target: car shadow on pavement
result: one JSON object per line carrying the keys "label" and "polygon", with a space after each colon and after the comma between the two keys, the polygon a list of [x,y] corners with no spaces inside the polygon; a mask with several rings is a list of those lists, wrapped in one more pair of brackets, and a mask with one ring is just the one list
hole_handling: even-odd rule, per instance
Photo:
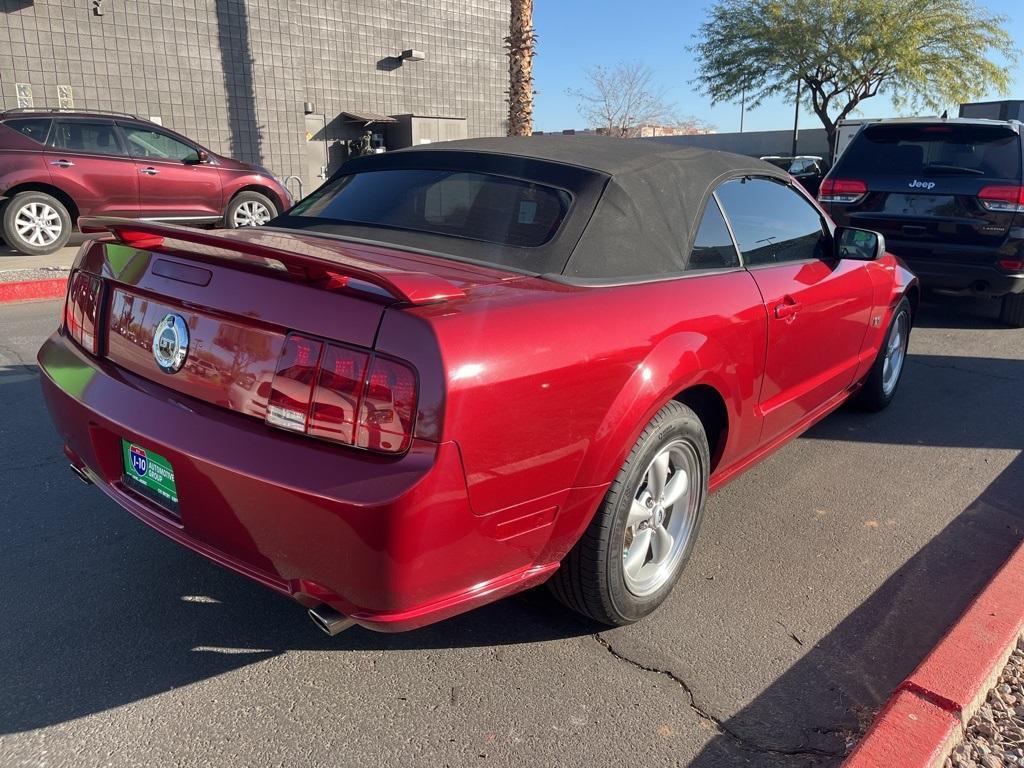
{"label": "car shadow on pavement", "polygon": [[943,296],[926,293],[914,321],[915,327],[928,328],[1014,330],[1000,321],[1000,300],[968,296]]}
{"label": "car shadow on pavement", "polygon": [[[746,764],[770,758],[766,764],[838,765],[895,688],[914,669],[981,590],[1024,537],[1024,411],[1018,407],[1024,375],[1024,360],[911,354],[903,386],[914,391],[913,402],[903,398],[882,414],[855,413],[853,407],[844,408],[805,433],[811,439],[932,447],[1009,450],[1018,452],[986,489],[783,674],[745,706],[720,723],[719,733],[690,765],[699,768]],[[864,483],[872,482],[870,467],[857,466],[850,471],[865,473]]]}

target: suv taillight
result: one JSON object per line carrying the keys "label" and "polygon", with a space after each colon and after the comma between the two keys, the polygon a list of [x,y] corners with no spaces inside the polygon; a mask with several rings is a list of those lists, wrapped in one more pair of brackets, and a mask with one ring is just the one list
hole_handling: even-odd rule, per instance
{"label": "suv taillight", "polygon": [[995,212],[1008,212],[1015,213],[1024,212],[1024,187],[1007,185],[992,185],[982,188],[978,195],[979,202],[987,210]]}
{"label": "suv taillight", "polygon": [[858,202],[868,193],[868,188],[865,182],[858,180],[825,178],[820,185],[818,196],[820,202],[849,204]]}
{"label": "suv taillight", "polygon": [[98,355],[100,350],[99,316],[102,303],[102,282],[99,278],[81,271],[75,271],[70,278],[70,286],[65,307],[65,326],[68,336],[92,354]]}
{"label": "suv taillight", "polygon": [[415,422],[417,390],[415,373],[410,366],[396,360],[291,333],[287,337],[270,390],[265,421],[272,426],[356,447],[387,453],[402,453],[410,446]]}

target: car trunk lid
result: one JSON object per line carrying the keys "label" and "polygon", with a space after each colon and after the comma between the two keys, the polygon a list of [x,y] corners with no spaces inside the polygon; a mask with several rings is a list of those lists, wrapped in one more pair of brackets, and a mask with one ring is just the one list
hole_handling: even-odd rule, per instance
{"label": "car trunk lid", "polygon": [[[519,275],[389,248],[260,230],[214,233],[140,222],[85,219],[82,224],[87,231],[102,229],[115,233],[118,242],[96,242],[83,257],[78,267],[103,278],[105,289],[105,335],[101,350],[104,357],[126,370],[184,394],[244,414],[264,418],[272,380],[288,334],[294,332],[371,350],[382,316],[389,307],[413,306],[458,300],[477,286],[515,279]],[[187,330],[187,356],[177,372],[161,367],[153,350],[156,331],[168,314],[181,317]]]}

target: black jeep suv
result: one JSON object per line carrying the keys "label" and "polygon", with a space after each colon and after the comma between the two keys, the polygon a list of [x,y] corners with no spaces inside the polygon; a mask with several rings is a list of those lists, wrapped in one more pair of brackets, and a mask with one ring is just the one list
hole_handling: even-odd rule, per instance
{"label": "black jeep suv", "polygon": [[1011,326],[1024,327],[1024,191],[1021,122],[968,119],[888,120],[864,126],[821,183],[819,199],[837,223],[883,232],[889,251],[901,257],[920,278],[924,286],[937,292],[981,295],[1002,299],[1001,319]]}

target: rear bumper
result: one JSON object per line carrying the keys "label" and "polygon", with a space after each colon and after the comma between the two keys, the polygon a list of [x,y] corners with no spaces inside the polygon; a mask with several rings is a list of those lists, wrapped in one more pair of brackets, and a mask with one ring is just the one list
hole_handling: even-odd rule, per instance
{"label": "rear bumper", "polygon": [[[384,631],[414,629],[543,582],[557,566],[557,560],[547,556],[556,515],[538,516],[518,526],[474,515],[468,502],[464,473],[456,444],[416,440],[410,452],[398,459],[362,453],[269,429],[259,421],[187,398],[86,354],[57,332],[45,342],[38,355],[44,398],[71,462],[123,508],[161,533],[216,562],[310,606],[324,602],[369,628]],[[165,456],[173,467],[178,490],[180,520],[124,485],[120,447],[122,437]]]}
{"label": "rear bumper", "polygon": [[900,257],[919,278],[923,287],[949,293],[995,296],[1024,292],[1024,274],[1009,274],[993,266],[975,263],[967,263],[950,260],[901,255]]}

